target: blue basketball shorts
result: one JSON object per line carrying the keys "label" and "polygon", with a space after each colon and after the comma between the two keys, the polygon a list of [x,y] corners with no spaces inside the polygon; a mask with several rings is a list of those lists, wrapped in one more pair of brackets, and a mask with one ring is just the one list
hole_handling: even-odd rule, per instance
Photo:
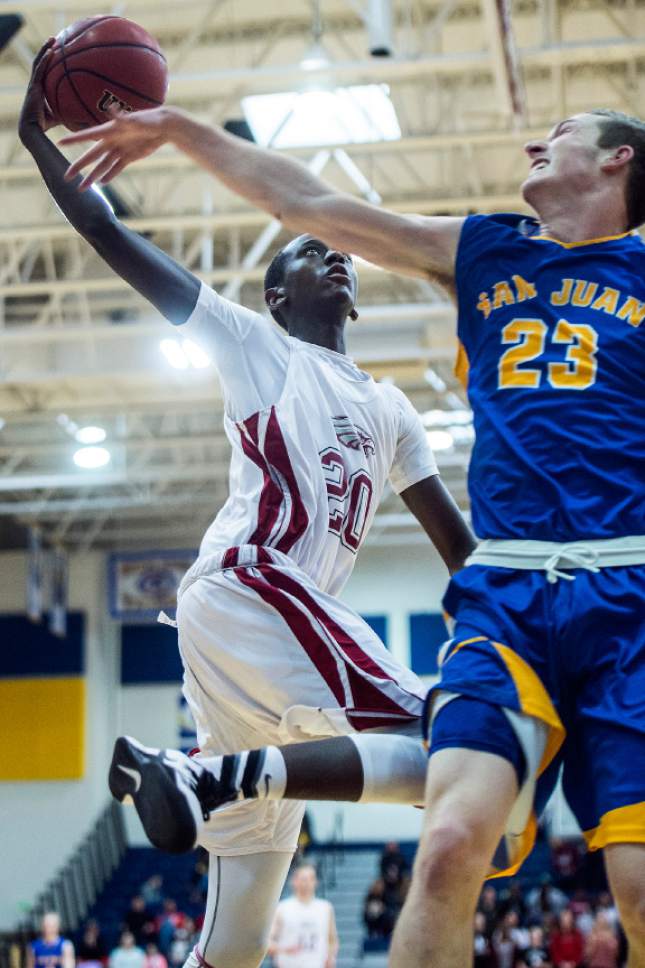
{"label": "blue basketball shorts", "polygon": [[[432,727],[430,754],[447,746],[487,750],[503,755],[514,764],[519,778],[522,767],[518,742],[505,717],[489,707],[503,707],[535,717],[547,725],[548,735],[535,793],[535,814],[543,808],[554,787],[562,764],[564,793],[591,850],[613,843],[645,843],[645,566],[606,567],[596,573],[578,568],[570,572],[576,579],[548,583],[545,572],[471,564],[452,578],[443,601],[446,613],[454,620],[454,634],[442,651],[439,682],[431,691],[429,705],[440,690],[475,700],[467,715],[456,716],[458,699],[440,709]],[[527,841],[524,857],[533,845]]]}

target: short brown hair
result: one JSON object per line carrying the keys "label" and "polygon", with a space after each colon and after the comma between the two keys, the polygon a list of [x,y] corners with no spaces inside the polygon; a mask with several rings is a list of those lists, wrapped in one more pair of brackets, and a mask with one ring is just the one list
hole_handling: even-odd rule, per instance
{"label": "short brown hair", "polygon": [[613,148],[628,144],[635,150],[630,165],[626,188],[626,200],[629,230],[635,229],[645,222],[645,122],[621,112],[608,109],[597,109],[588,113],[599,118],[600,132],[598,143],[599,148]]}

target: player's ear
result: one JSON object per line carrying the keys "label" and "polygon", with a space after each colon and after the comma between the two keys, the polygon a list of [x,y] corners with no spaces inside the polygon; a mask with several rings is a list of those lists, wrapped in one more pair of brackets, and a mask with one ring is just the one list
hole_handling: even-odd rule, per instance
{"label": "player's ear", "polygon": [[284,306],[287,300],[286,291],[283,287],[273,287],[266,290],[264,295],[266,303],[270,311],[279,310]]}
{"label": "player's ear", "polygon": [[625,144],[609,150],[606,157],[601,166],[603,171],[610,173],[619,170],[631,162],[634,156],[634,148],[630,145]]}

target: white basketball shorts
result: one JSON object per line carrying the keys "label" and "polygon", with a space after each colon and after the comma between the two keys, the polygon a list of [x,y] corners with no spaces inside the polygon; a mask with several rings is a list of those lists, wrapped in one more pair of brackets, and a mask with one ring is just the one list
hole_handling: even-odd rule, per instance
{"label": "white basketball shorts", "polygon": [[[199,559],[184,577],[178,593],[177,619],[180,650],[184,666],[184,692],[195,722],[200,749],[207,757],[261,746],[326,738],[371,729],[409,732],[421,714],[426,688],[412,672],[396,662],[368,624],[343,602],[323,592],[283,553],[256,546],[244,546]],[[271,850],[294,851],[305,806],[300,802],[260,800],[233,804],[212,815],[201,843],[210,851],[231,855]]]}

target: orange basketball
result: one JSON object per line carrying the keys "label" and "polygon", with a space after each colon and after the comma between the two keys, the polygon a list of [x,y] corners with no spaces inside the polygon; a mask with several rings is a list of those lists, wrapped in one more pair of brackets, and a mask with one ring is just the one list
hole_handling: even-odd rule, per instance
{"label": "orange basketball", "polygon": [[138,24],[119,16],[99,15],[80,20],[58,33],[44,81],[45,96],[55,118],[73,132],[109,120],[108,107],[115,105],[126,111],[138,110],[158,106],[164,102],[168,86],[168,76],[166,60],[156,40]]}

